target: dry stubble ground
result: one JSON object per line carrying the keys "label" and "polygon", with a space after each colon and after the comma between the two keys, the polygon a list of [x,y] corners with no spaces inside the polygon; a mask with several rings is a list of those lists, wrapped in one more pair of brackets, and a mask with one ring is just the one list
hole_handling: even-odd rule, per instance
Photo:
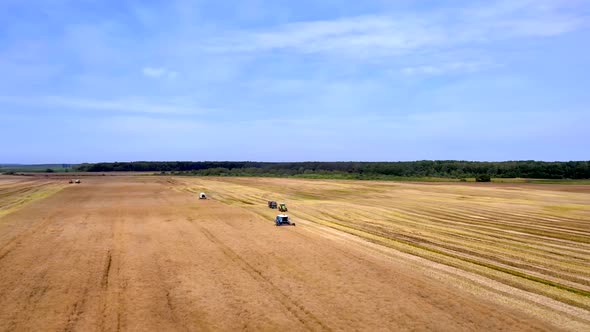
{"label": "dry stubble ground", "polygon": [[[81,185],[65,185],[63,178],[0,177],[0,330],[79,330],[276,330],[286,328],[297,330],[590,330],[590,186],[528,185],[423,184],[380,182],[237,178],[193,178],[142,176],[85,177]],[[274,211],[266,207],[267,198],[287,202],[297,227],[273,227]],[[210,194],[211,200],[198,201],[195,194],[203,190]]]}

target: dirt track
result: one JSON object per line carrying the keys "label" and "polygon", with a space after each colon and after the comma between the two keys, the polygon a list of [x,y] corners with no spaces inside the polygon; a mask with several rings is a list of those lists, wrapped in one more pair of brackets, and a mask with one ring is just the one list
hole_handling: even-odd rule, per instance
{"label": "dirt track", "polygon": [[[175,188],[176,184],[156,177],[99,177],[85,179],[81,185],[72,185],[49,197],[30,203],[25,207],[0,218],[0,330],[88,331],[143,330],[276,330],[285,328],[300,330],[555,330],[561,327],[517,309],[506,301],[486,297],[466,290],[464,286],[437,277],[436,273],[402,254],[386,248],[371,249],[373,245],[326,227],[299,225],[295,227],[274,227],[271,221],[250,210],[217,200],[197,201],[195,195]],[[585,319],[568,326],[573,330],[590,326]]]}

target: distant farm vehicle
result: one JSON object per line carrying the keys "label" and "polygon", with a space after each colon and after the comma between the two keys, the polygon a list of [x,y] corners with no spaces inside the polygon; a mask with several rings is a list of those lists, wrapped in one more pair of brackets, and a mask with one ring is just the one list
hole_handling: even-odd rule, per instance
{"label": "distant farm vehicle", "polygon": [[278,210],[281,212],[286,212],[288,211],[287,207],[285,203],[280,203],[278,207]]}
{"label": "distant farm vehicle", "polygon": [[71,184],[75,182],[73,180],[69,180],[70,185]]}
{"label": "distant farm vehicle", "polygon": [[78,179],[76,179],[75,182],[77,184],[81,183],[82,182]]}
{"label": "distant farm vehicle", "polygon": [[478,175],[475,180],[477,181],[475,182],[491,182],[491,178],[490,175],[486,174],[480,174],[482,175]]}
{"label": "distant farm vehicle", "polygon": [[289,215],[282,214],[280,214],[276,216],[275,221],[276,226],[288,225],[295,226],[295,223],[290,220],[288,216]]}
{"label": "distant farm vehicle", "polygon": [[276,209],[277,207],[277,202],[275,201],[268,201],[268,207],[272,209]]}
{"label": "distant farm vehicle", "polygon": [[201,192],[199,195],[199,199],[207,199],[207,197],[205,193]]}

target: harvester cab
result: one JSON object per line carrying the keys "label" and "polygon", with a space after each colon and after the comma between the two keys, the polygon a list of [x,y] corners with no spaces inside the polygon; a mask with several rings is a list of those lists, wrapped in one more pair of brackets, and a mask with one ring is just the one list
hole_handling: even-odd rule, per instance
{"label": "harvester cab", "polygon": [[287,207],[285,203],[280,203],[278,209],[281,212],[286,212],[288,211]]}
{"label": "harvester cab", "polygon": [[206,194],[202,192],[199,194],[199,199],[207,199]]}
{"label": "harvester cab", "polygon": [[268,201],[268,207],[272,209],[276,209],[277,207],[277,202],[275,201]]}
{"label": "harvester cab", "polygon": [[290,220],[288,215],[282,214],[280,214],[276,216],[275,222],[276,226],[287,225],[295,226],[295,223]]}

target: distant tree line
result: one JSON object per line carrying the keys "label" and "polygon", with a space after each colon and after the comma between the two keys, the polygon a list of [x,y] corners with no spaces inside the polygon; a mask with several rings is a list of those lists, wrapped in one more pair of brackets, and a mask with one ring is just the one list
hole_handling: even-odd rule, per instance
{"label": "distant tree line", "polygon": [[456,178],[477,177],[483,175],[498,178],[570,179],[590,179],[590,161],[549,162],[533,161],[479,162],[446,160],[436,161],[425,160],[408,162],[250,162],[246,161],[240,162],[223,161],[219,162],[189,162],[185,161],[171,162],[146,162],[148,161],[83,164],[76,166],[76,171],[91,172],[123,172],[127,171],[144,172],[164,172],[199,175],[258,176],[284,176],[319,175],[346,178],[378,178],[383,176],[396,177],[437,177]]}

